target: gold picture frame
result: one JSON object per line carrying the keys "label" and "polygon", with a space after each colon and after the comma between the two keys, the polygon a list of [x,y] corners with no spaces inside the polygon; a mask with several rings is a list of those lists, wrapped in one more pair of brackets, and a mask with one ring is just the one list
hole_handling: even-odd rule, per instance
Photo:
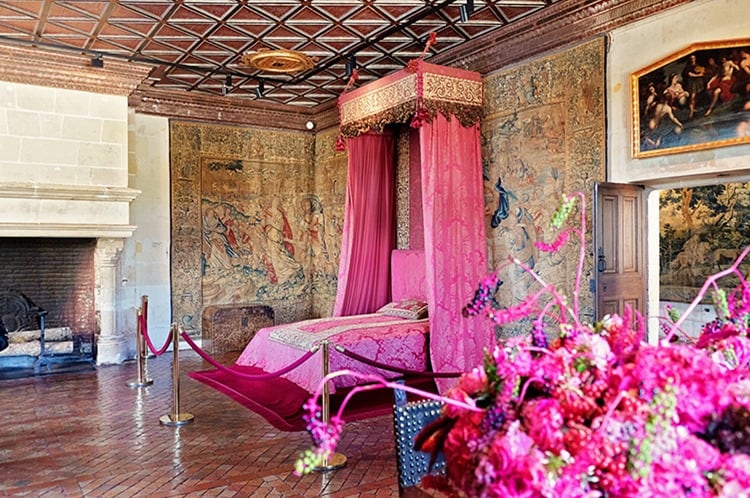
{"label": "gold picture frame", "polygon": [[741,144],[750,142],[750,39],[731,40],[695,43],[636,72],[631,75],[632,128],[633,132],[632,151],[634,158],[644,158]]}

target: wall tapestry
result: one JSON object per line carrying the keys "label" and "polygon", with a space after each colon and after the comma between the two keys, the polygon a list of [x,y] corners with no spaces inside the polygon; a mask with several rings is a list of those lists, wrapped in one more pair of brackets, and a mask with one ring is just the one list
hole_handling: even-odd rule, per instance
{"label": "wall tapestry", "polygon": [[[482,124],[483,146],[483,173],[485,180],[487,229],[490,264],[496,268],[506,262],[509,256],[516,257],[569,294],[572,290],[571,275],[576,274],[577,248],[573,247],[557,255],[539,254],[534,245],[535,240],[543,238],[552,215],[563,195],[578,191],[584,192],[591,199],[594,182],[605,180],[605,65],[604,38],[598,38],[563,52],[544,57],[488,76],[485,80],[485,116]],[[515,304],[527,295],[534,282],[518,268],[509,268],[501,278],[504,282],[496,296],[501,305]],[[593,297],[585,284],[580,301],[584,306],[583,315],[593,317]],[[586,262],[584,282],[591,278],[592,260]],[[590,224],[591,201],[587,215]],[[513,334],[517,331],[507,330],[502,334]]]}
{"label": "wall tapestry", "polygon": [[[750,244],[750,183],[729,183],[721,185],[663,190],[660,195],[660,299],[666,301],[691,302],[707,277],[729,267],[744,248]],[[746,275],[750,267],[750,263],[745,262],[740,268]],[[728,277],[727,287],[733,285]]]}
{"label": "wall tapestry", "polygon": [[338,133],[337,127],[317,134],[315,138],[314,171],[314,192],[319,204],[315,209],[316,213],[310,217],[309,235],[310,243],[309,251],[313,262],[312,297],[312,317],[331,316],[336,294],[346,192],[347,174],[347,153],[336,151],[335,144]]}
{"label": "wall tapestry", "polygon": [[[200,332],[200,315],[205,306],[227,304],[267,304],[274,309],[277,322],[291,321],[312,316],[315,302],[332,301],[335,288],[342,210],[345,185],[345,166],[342,180],[335,163],[341,161],[332,156],[321,155],[319,169],[314,163],[315,142],[310,134],[178,122],[171,122],[172,212],[172,285],[173,319],[192,332]],[[314,300],[315,290],[323,295]]]}

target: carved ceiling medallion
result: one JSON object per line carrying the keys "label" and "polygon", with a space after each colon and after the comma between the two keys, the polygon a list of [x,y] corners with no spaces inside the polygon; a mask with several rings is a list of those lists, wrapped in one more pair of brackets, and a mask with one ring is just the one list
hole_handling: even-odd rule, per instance
{"label": "carved ceiling medallion", "polygon": [[298,51],[283,49],[276,50],[260,49],[256,52],[243,55],[241,59],[241,64],[264,72],[275,73],[294,73],[312,69],[317,58],[312,58]]}

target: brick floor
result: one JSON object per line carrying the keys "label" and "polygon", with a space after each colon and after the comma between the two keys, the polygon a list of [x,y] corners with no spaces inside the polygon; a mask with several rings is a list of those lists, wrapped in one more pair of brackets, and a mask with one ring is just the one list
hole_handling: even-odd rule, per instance
{"label": "brick floor", "polygon": [[[187,377],[186,372],[209,367],[194,352],[187,350],[180,354],[180,413],[193,413],[195,422],[179,427],[162,426],[158,419],[173,412],[172,353],[148,360],[149,376],[155,381],[151,387],[129,388],[126,381],[136,378],[136,363],[99,367],[94,371],[54,374],[11,380],[0,380],[0,405],[4,411],[0,424],[0,496],[69,497],[251,497],[398,497],[398,490],[391,415],[347,424],[339,451],[348,457],[344,469],[298,477],[292,474],[293,464],[299,453],[311,445],[307,432],[290,433],[277,431],[257,415],[220,393]],[[221,362],[232,363],[236,352],[220,356]]]}

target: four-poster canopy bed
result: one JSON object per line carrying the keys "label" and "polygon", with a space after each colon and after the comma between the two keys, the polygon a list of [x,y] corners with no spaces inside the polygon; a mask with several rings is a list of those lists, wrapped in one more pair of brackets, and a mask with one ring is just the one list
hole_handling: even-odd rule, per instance
{"label": "four-poster canopy bed", "polygon": [[[483,101],[481,77],[477,73],[431,64],[417,58],[405,69],[341,95],[339,103],[341,133],[337,145],[348,149],[347,192],[337,293],[332,317],[260,329],[235,363],[236,371],[283,372],[283,378],[309,393],[314,392],[325,371],[347,368],[364,373],[376,373],[393,379],[395,372],[377,368],[377,363],[408,371],[461,372],[481,363],[484,349],[494,343],[494,331],[480,318],[462,316],[462,309],[487,271],[486,247],[479,123]],[[389,124],[410,124],[410,159],[410,182],[419,182],[410,199],[414,213],[410,222],[411,250],[395,250],[395,140]],[[190,376],[218,389],[272,420],[265,411],[267,400],[252,400],[252,393],[242,392],[241,382],[226,382],[228,373],[193,372]],[[428,318],[392,316],[411,312],[422,301],[427,304]],[[438,390],[446,390],[456,378],[436,379]],[[338,376],[332,388],[347,386],[353,380]],[[324,343],[336,349],[325,355],[317,349]],[[352,358],[369,358],[374,364],[357,364]],[[309,362],[304,356],[318,356]]]}

